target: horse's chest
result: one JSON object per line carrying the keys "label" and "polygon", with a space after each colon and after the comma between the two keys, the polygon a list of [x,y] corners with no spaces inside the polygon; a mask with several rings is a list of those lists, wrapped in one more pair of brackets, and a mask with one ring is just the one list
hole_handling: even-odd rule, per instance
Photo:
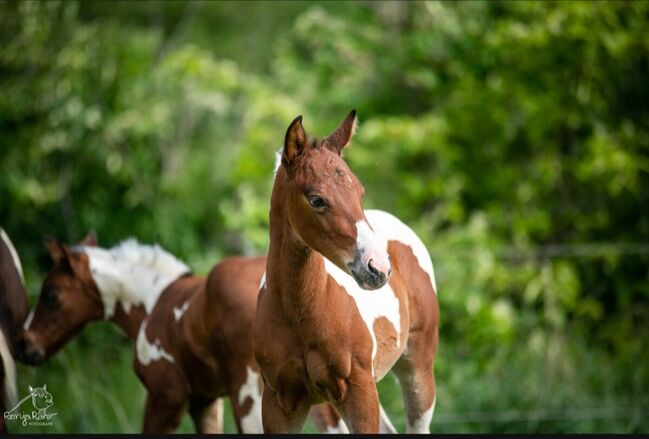
{"label": "horse's chest", "polygon": [[383,287],[372,291],[361,289],[352,278],[327,260],[325,264],[328,273],[335,282],[337,287],[351,298],[356,307],[357,318],[352,322],[353,332],[362,331],[363,327],[367,330],[369,337],[365,342],[371,345],[371,352],[374,378],[379,381],[397,360],[403,350],[409,323],[409,318],[400,279],[394,279]]}

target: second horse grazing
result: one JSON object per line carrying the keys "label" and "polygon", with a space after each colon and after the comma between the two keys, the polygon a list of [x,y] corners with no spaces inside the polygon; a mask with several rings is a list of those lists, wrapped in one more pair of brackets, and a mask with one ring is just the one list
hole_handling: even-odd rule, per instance
{"label": "second horse grazing", "polygon": [[311,405],[326,401],[334,405],[353,433],[378,433],[380,428],[380,407],[376,384],[392,369],[400,382],[407,414],[407,432],[428,432],[435,404],[435,386],[433,366],[437,348],[439,311],[433,266],[425,246],[412,230],[388,212],[362,209],[363,186],[341,157],[341,152],[350,142],[356,127],[356,114],[353,110],[332,134],[322,140],[307,137],[300,116],[291,123],[287,130],[270,202],[270,242],[265,279],[258,298],[254,335],[255,355],[265,382],[262,404],[263,431],[272,433],[300,431]]}

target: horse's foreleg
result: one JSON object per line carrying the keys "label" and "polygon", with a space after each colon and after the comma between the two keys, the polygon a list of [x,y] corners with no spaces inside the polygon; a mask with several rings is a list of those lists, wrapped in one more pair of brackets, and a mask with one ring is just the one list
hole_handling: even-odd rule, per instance
{"label": "horse's foreleg", "polygon": [[325,433],[344,434],[349,433],[349,431],[339,415],[336,411],[330,404],[322,403],[323,404],[318,404],[311,407],[310,416],[319,432]]}
{"label": "horse's foreleg", "polygon": [[149,393],[147,397],[144,418],[143,433],[173,433],[179,426],[186,407],[186,400],[179,398],[169,398],[169,394],[155,394]]}
{"label": "horse's foreleg", "polygon": [[352,370],[352,374],[347,381],[349,386],[345,398],[339,406],[346,424],[352,433],[380,433],[380,404],[375,382],[371,374],[366,371],[356,371]]}
{"label": "horse's foreleg", "polygon": [[189,407],[189,412],[195,427],[196,432],[200,434],[218,434],[223,433],[223,399],[211,399],[195,398],[190,398]]}
{"label": "horse's foreleg", "polygon": [[306,398],[296,402],[292,410],[286,410],[281,406],[276,393],[266,386],[263,391],[262,408],[262,416],[264,433],[301,433],[305,421],[309,411],[310,406]]}

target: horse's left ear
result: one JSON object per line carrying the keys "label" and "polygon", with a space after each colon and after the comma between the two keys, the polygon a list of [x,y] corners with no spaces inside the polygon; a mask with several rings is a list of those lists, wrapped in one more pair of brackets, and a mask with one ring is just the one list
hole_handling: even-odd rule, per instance
{"label": "horse's left ear", "polygon": [[30,395],[32,392],[33,394],[33,390],[34,390],[31,385],[29,387],[28,385]]}
{"label": "horse's left ear", "polygon": [[324,140],[323,144],[330,149],[340,154],[343,148],[349,145],[356,130],[357,124],[356,110],[354,108],[335,130]]}
{"label": "horse's left ear", "polygon": [[46,385],[46,383],[43,387],[43,390],[47,390]]}
{"label": "horse's left ear", "polygon": [[90,246],[97,246],[98,244],[98,240],[97,235],[95,230],[90,230],[86,235],[80,242],[81,245]]}

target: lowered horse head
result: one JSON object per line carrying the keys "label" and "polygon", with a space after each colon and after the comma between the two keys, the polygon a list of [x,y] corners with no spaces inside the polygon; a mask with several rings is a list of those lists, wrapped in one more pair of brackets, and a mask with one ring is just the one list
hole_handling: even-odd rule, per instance
{"label": "lowered horse head", "polygon": [[271,222],[280,210],[287,221],[278,227],[281,233],[286,233],[306,249],[310,248],[320,253],[344,271],[351,275],[362,289],[377,289],[385,285],[391,275],[391,265],[387,250],[387,243],[376,235],[366,219],[362,204],[363,186],[341,157],[341,151],[350,143],[356,127],[356,113],[354,109],[335,131],[321,141],[307,137],[300,115],[291,123],[286,132],[280,167],[277,172],[271,203]]}
{"label": "lowered horse head", "polygon": [[[54,239],[46,238],[45,243],[51,255],[54,265],[43,282],[38,300],[24,324],[24,329],[17,343],[18,358],[25,363],[36,365],[41,363],[81,330],[88,321],[101,319],[103,315],[103,306],[99,293],[90,273],[88,257],[85,253],[78,252]],[[96,235],[92,231],[81,241],[80,245],[97,246]]]}

